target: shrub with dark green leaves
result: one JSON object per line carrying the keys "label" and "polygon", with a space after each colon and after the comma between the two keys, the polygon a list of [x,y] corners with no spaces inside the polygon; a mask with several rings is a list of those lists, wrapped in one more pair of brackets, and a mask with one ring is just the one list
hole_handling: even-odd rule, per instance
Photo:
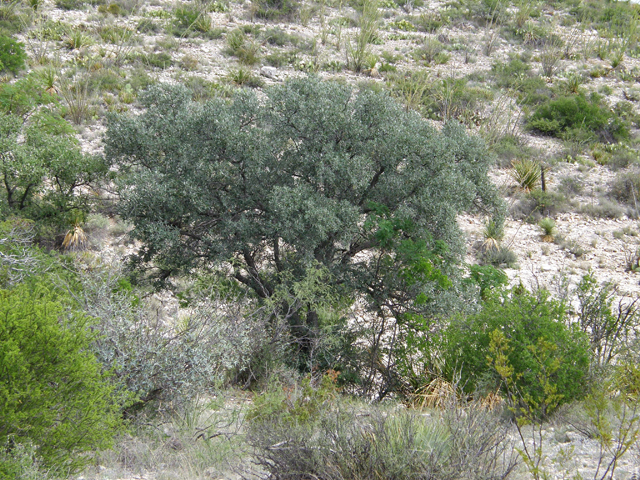
{"label": "shrub with dark green leaves", "polygon": [[15,74],[24,67],[24,64],[27,57],[24,49],[24,45],[7,36],[0,35],[0,72],[7,71],[11,72]]}
{"label": "shrub with dark green leaves", "polygon": [[582,95],[577,95],[566,97],[561,97],[550,101],[538,107],[527,123],[528,127],[532,130],[548,135],[569,140],[576,139],[584,139],[592,141],[600,140],[606,142],[612,142],[627,139],[629,135],[629,125],[627,121],[615,115],[609,107],[602,102],[599,96],[593,94],[589,99]]}
{"label": "shrub with dark green leaves", "polygon": [[[70,303],[45,281],[34,281],[27,284],[21,284],[9,290],[0,290],[0,446],[9,441],[17,444],[33,442],[45,465],[73,471],[87,462],[84,452],[111,446],[114,435],[123,427],[121,412],[123,398],[118,392],[89,348],[94,336],[89,318],[69,307]],[[14,466],[0,463],[0,477],[7,473],[4,469]]]}
{"label": "shrub with dark green leaves", "polygon": [[[450,381],[456,381],[469,393],[476,391],[490,392],[501,386],[501,382],[489,359],[492,333],[497,330],[508,340],[507,361],[512,368],[515,385],[522,396],[526,396],[539,403],[546,394],[540,382],[541,375],[558,367],[552,374],[550,380],[561,397],[560,404],[579,398],[585,394],[584,383],[590,364],[590,353],[588,337],[576,325],[568,325],[566,308],[564,304],[550,298],[548,292],[541,290],[534,294],[521,287],[491,294],[485,302],[482,311],[476,315],[465,318],[454,319],[442,333],[438,342],[443,366],[443,374]],[[540,355],[539,345],[545,344],[545,355]]]}

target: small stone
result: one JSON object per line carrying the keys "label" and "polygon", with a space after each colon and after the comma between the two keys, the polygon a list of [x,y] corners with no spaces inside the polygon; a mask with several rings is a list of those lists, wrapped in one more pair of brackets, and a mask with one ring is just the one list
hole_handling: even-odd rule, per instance
{"label": "small stone", "polygon": [[271,79],[275,79],[277,76],[277,70],[275,67],[269,66],[263,66],[260,70],[261,75]]}

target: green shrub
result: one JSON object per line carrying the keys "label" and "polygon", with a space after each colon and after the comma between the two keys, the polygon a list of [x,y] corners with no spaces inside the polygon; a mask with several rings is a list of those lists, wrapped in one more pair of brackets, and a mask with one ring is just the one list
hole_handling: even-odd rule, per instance
{"label": "green shrub", "polygon": [[212,23],[211,18],[206,12],[194,9],[192,8],[183,7],[175,9],[174,13],[174,19],[172,31],[175,36],[185,36],[190,33],[201,34],[207,34],[212,28]]}
{"label": "green shrub", "polygon": [[293,34],[289,34],[283,31],[280,27],[268,28],[264,33],[263,37],[270,45],[274,45],[282,47],[287,45],[291,45],[295,46],[299,44],[302,39],[298,36]]}
{"label": "green shrub", "polygon": [[86,2],[83,0],[56,0],[55,4],[57,8],[65,10],[75,10],[80,9],[84,7]]}
{"label": "green shrub", "polygon": [[638,217],[638,212],[634,207],[633,202],[630,209],[626,209],[616,202],[603,197],[598,199],[598,204],[590,203],[585,203],[580,206],[579,212],[595,218],[619,218],[626,214],[630,217]]}
{"label": "green shrub", "polygon": [[29,439],[17,443],[14,437],[9,437],[3,445],[0,445],[0,479],[5,480],[46,480],[60,478],[60,469],[53,467],[45,467],[42,463],[42,459],[38,454],[36,446]]}
{"label": "green shrub", "polygon": [[[551,365],[558,365],[550,380],[561,397],[561,403],[566,403],[585,395],[584,380],[590,364],[589,343],[585,334],[575,325],[568,325],[565,305],[550,298],[548,292],[541,290],[534,294],[527,291],[521,286],[510,290],[491,294],[484,304],[481,312],[473,316],[453,320],[441,335],[440,344],[444,375],[450,381],[458,380],[467,392],[479,391],[489,393],[501,385],[501,380],[489,360],[491,337],[495,330],[504,334],[509,344],[507,359],[512,368],[516,386],[521,395],[526,395],[539,403],[546,394],[538,376]],[[545,361],[536,350],[541,342],[548,344]]]}
{"label": "green shrub", "polygon": [[[102,372],[102,366],[90,351],[89,346],[94,338],[88,318],[65,307],[66,301],[49,286],[40,281],[29,285],[22,284],[10,290],[0,290],[0,405],[0,444],[10,441],[18,443],[33,442],[45,465],[74,471],[87,462],[85,452],[110,446],[114,436],[122,427],[121,409],[123,405],[107,375]],[[3,462],[0,466],[0,472],[7,465]]]}
{"label": "green shrub", "polygon": [[539,106],[527,122],[529,128],[540,133],[570,140],[578,138],[584,138],[593,141],[600,140],[606,142],[618,141],[629,138],[629,123],[616,116],[606,105],[601,102],[599,97],[594,95],[588,100],[583,94],[567,97],[561,97]]}
{"label": "green shrub", "polygon": [[521,104],[534,106],[542,104],[549,101],[550,96],[552,95],[552,91],[546,81],[540,76],[533,76],[531,77],[526,77],[519,81],[515,87],[518,92],[518,100],[523,103]]}
{"label": "green shrub", "polygon": [[252,9],[253,13],[256,17],[269,20],[284,19],[293,19],[298,13],[300,6],[299,0],[252,0]]}
{"label": "green shrub", "polygon": [[238,28],[227,34],[226,39],[227,46],[226,53],[236,56],[243,65],[253,65],[259,62],[261,46],[258,40],[250,39],[242,29]]}
{"label": "green shrub", "polygon": [[16,41],[9,37],[0,34],[0,72],[7,71],[11,72],[15,74],[24,67],[25,60],[27,59],[23,44]]}
{"label": "green shrub", "polygon": [[171,66],[173,62],[171,55],[165,52],[159,52],[157,53],[150,53],[142,57],[143,62],[150,66],[162,69],[165,69]]}
{"label": "green shrub", "polygon": [[620,295],[617,285],[609,282],[599,284],[591,271],[581,278],[582,279],[576,287],[574,292],[578,300],[578,314],[580,327],[589,337],[593,355],[593,363],[595,367],[602,368],[615,362],[630,351],[629,347],[635,339],[633,333],[637,328],[640,319],[637,300],[617,301],[616,297]]}
{"label": "green shrub", "polygon": [[544,217],[538,222],[538,226],[541,228],[544,240],[552,239],[555,234],[557,230],[556,229],[555,222],[552,218],[548,217]]}
{"label": "green shrub", "polygon": [[[294,65],[299,61],[298,57],[296,53],[292,51],[285,51],[283,52],[276,52],[265,56],[265,60],[268,65],[276,67],[282,67],[286,65]],[[344,64],[340,64],[335,66],[337,70],[338,65],[339,66],[344,69]],[[324,69],[329,70],[329,67]]]}
{"label": "green shrub", "polygon": [[83,155],[67,122],[45,108],[26,119],[18,115],[0,113],[0,158],[11,155],[12,162],[0,162],[0,173],[3,179],[0,189],[0,213],[16,215],[63,228],[82,217],[87,210],[90,202],[94,196],[91,191],[92,185],[106,173],[106,167],[100,158]]}
{"label": "green shrub", "polygon": [[440,81],[436,81],[430,84],[427,93],[423,98],[423,102],[427,116],[440,120],[446,121],[452,119],[456,119],[466,124],[473,123],[476,118],[476,112],[482,105],[486,101],[491,99],[492,95],[490,91],[484,88],[471,86],[465,78],[456,79],[452,78],[447,78]]}
{"label": "green shrub", "polygon": [[520,58],[514,57],[508,63],[498,62],[494,63],[491,70],[495,79],[496,86],[502,88],[511,88],[516,86],[523,81],[522,80],[530,75],[531,71],[531,67]]}
{"label": "green shrub", "polygon": [[136,27],[136,31],[143,34],[157,34],[162,31],[162,27],[158,23],[151,19],[147,19],[143,18],[138,23]]}

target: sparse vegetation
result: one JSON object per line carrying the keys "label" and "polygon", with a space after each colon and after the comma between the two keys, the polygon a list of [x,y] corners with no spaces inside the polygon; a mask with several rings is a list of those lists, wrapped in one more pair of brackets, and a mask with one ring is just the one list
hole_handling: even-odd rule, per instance
{"label": "sparse vegetation", "polygon": [[136,478],[390,478],[487,479],[624,477],[640,446],[638,422],[638,299],[640,191],[638,139],[640,132],[640,7],[632,2],[596,1],[452,0],[445,4],[412,0],[253,0],[244,3],[206,0],[175,4],[165,0],[0,0],[0,297],[0,356],[0,479],[37,480]]}

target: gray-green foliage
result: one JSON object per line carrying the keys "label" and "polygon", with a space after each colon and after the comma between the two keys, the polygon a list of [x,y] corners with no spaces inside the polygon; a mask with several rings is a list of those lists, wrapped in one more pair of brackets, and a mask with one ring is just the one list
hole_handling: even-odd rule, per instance
{"label": "gray-green foliage", "polygon": [[615,297],[618,292],[617,286],[609,282],[599,286],[593,274],[587,273],[575,289],[575,294],[578,300],[580,328],[589,336],[593,356],[592,361],[595,368],[607,367],[616,358],[627,352],[632,337],[631,333],[638,327],[638,300],[622,299],[615,301]]}
{"label": "gray-green foliage", "polygon": [[308,379],[298,387],[275,386],[256,398],[253,407],[248,413],[248,443],[254,447],[256,464],[276,478],[321,478],[325,480],[411,479],[420,480],[434,479],[451,480],[460,478],[482,480],[509,478],[515,465],[515,458],[504,440],[508,425],[491,412],[477,404],[459,404],[451,397],[444,408],[432,417],[401,409],[394,410],[356,403],[339,394],[325,376],[316,388],[312,388]]}
{"label": "gray-green foliage", "polygon": [[[425,260],[432,268],[437,262],[444,268],[460,259],[464,246],[456,218],[459,212],[483,206],[497,212],[501,205],[487,175],[490,159],[481,141],[467,135],[462,127],[451,122],[438,132],[413,112],[409,112],[387,95],[308,77],[269,89],[265,99],[259,101],[252,92],[238,92],[233,101],[213,100],[205,104],[191,103],[189,91],[181,87],[157,86],[141,97],[146,110],[140,117],[111,117],[105,141],[106,158],[122,172],[119,208],[123,218],[135,224],[131,235],[144,243],[137,257],[139,265],[154,268],[162,280],[175,271],[223,267],[229,276],[253,290],[258,297],[268,299],[299,282],[315,264],[327,269],[327,280],[345,295],[367,294],[374,309],[408,287],[406,278],[390,274],[399,270],[393,266],[414,254],[386,255],[396,236],[412,240],[415,251],[438,250],[438,261]],[[312,301],[291,319],[313,330],[318,323]],[[436,241],[444,242],[449,248],[436,248]],[[433,284],[429,284],[426,295],[432,298]],[[415,280],[410,288],[417,289],[421,283]],[[280,305],[287,310],[286,299]]]}
{"label": "gray-green foliage", "polygon": [[236,298],[234,302],[225,302],[201,294],[192,300],[189,310],[179,317],[178,311],[156,301],[141,301],[133,292],[131,285],[117,266],[94,262],[78,265],[80,272],[78,298],[84,310],[90,315],[101,320],[95,328],[99,335],[92,345],[100,362],[111,367],[115,376],[142,401],[138,405],[157,399],[170,399],[175,406],[189,396],[222,384],[229,374],[245,369],[255,352],[265,343],[264,326],[266,315],[246,300]]}

